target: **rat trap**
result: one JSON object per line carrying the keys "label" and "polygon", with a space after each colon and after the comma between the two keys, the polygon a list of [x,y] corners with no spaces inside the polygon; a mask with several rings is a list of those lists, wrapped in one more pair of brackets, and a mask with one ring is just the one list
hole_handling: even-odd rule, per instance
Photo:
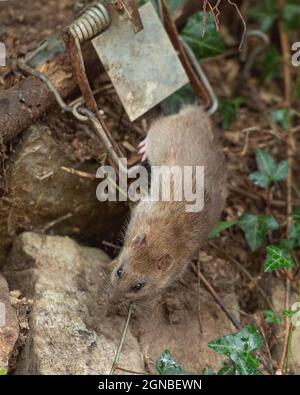
{"label": "rat trap", "polygon": [[[33,74],[44,81],[55,96],[58,103],[64,111],[70,112],[80,121],[90,123],[95,132],[107,149],[110,160],[114,165],[118,164],[119,158],[123,156],[119,148],[113,139],[107,126],[102,111],[98,107],[85,71],[84,58],[81,47],[84,42],[91,41],[94,48],[113,85],[130,120],[134,121],[190,81],[195,90],[195,75],[200,67],[197,61],[190,59],[194,66],[194,71],[188,61],[189,54],[179,40],[175,25],[170,22],[171,18],[164,0],[160,0],[166,25],[166,31],[151,1],[138,8],[136,0],[107,0],[97,2],[85,8],[76,20],[62,31],[61,36],[69,57],[82,97],[72,106],[67,105],[47,77],[33,69],[33,59],[20,65],[20,68]],[[52,52],[61,51],[61,45],[57,46],[52,43]],[[198,73],[205,87],[209,90],[202,74]]]}
{"label": "rat trap", "polygon": [[111,27],[91,41],[109,76],[131,121],[133,121],[148,111],[188,82],[188,78],[172,45],[154,9],[153,5],[149,2],[139,9],[140,14],[144,29],[136,33],[133,31],[132,24],[125,14],[122,15],[115,11],[111,12]]}

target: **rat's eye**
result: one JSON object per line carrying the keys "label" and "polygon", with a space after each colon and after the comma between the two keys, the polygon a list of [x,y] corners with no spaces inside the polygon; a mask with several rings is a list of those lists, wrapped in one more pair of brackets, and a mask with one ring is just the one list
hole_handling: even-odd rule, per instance
{"label": "rat's eye", "polygon": [[117,271],[117,273],[116,273],[119,278],[121,278],[121,277],[123,273],[123,269],[121,268],[120,267]]}
{"label": "rat's eye", "polygon": [[136,292],[140,290],[144,285],[143,283],[136,283],[132,288],[132,290]]}

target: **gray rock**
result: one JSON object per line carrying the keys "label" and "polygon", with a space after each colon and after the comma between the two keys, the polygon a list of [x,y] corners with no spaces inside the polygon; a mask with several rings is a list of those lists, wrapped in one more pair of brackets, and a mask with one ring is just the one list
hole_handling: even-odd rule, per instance
{"label": "gray rock", "polygon": [[11,357],[17,340],[19,335],[19,326],[17,317],[15,309],[11,305],[9,291],[8,286],[6,281],[2,275],[0,275],[0,369],[8,370],[9,363],[10,357]]}
{"label": "gray rock", "polygon": [[96,174],[97,165],[79,163],[69,150],[68,152],[54,139],[49,128],[41,125],[35,125],[28,129],[16,147],[15,153],[11,156],[6,174],[6,187],[8,192],[5,199],[0,199],[0,267],[4,260],[14,237],[22,231],[33,231],[71,236],[79,240],[88,240],[98,244],[104,239],[110,238],[116,229],[120,229],[123,215],[126,211],[126,207],[118,202],[110,202],[100,203],[96,198],[96,188],[99,181],[68,173],[61,168],[63,167],[72,168],[90,173]]}
{"label": "gray rock", "polygon": [[[18,289],[25,295],[33,299],[33,303],[30,322],[30,335],[18,363],[17,374],[103,374],[108,373],[111,367],[124,324],[124,318],[106,315],[107,307],[105,296],[106,272],[110,262],[109,257],[100,250],[80,246],[68,237],[47,236],[30,233],[22,233],[15,241],[5,269],[10,286],[14,289]],[[143,359],[138,342],[129,331],[119,365],[131,370],[143,371]]]}

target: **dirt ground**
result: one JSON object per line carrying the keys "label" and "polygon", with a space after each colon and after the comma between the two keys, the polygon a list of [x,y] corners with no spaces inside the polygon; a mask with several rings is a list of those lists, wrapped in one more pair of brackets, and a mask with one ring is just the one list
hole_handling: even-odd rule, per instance
{"label": "dirt ground", "polygon": [[[246,211],[258,214],[271,213],[281,225],[273,237],[284,235],[287,218],[286,207],[286,187],[284,182],[271,188],[269,194],[249,181],[249,174],[256,170],[255,153],[256,148],[262,148],[273,154],[278,160],[286,159],[287,141],[287,133],[273,123],[267,115],[271,109],[280,107],[284,101],[282,85],[272,83],[267,86],[261,86],[254,72],[250,78],[244,81],[240,79],[242,65],[237,51],[228,51],[221,55],[204,61],[204,68],[210,81],[219,97],[243,96],[246,102],[239,111],[237,118],[228,130],[222,131],[222,139],[228,163],[229,175],[228,180],[229,194],[226,207],[223,213],[223,220],[233,220]],[[267,306],[261,291],[269,297],[273,274],[263,273],[264,251],[250,252],[241,231],[234,227],[221,234],[217,241],[213,239],[207,242],[202,252],[203,270],[206,276],[218,291],[232,289],[237,294],[241,315],[241,322],[261,323],[261,310]],[[71,21],[81,5],[81,1],[67,0],[35,0],[24,2],[14,1],[0,2],[0,36],[8,50],[8,67],[0,69],[0,89],[8,88],[18,76],[12,76],[11,67],[15,58],[22,56],[36,47],[39,42]],[[99,107],[103,108],[114,137],[131,163],[137,160],[136,145],[145,135],[152,114],[131,124],[106,76],[102,76],[94,85],[105,86],[105,90],[96,96]],[[52,128],[55,137],[66,150],[71,150],[80,163],[99,162],[98,147],[83,126],[79,125],[72,119],[55,108],[42,118],[41,122]],[[6,164],[21,136],[3,148],[1,191],[5,198],[5,189],[4,185]],[[294,162],[294,206],[300,205],[299,174],[299,160]],[[104,249],[110,256],[117,255],[117,249],[106,245]],[[187,276],[187,281],[197,282],[197,276],[192,271]],[[297,129],[294,134],[298,150],[300,134]],[[221,119],[218,113],[214,116],[214,120],[220,128]],[[118,244],[118,233],[114,238],[105,241]],[[266,327],[267,336],[271,339],[272,329]],[[92,246],[95,240],[90,240]],[[297,287],[295,282],[291,287]]]}

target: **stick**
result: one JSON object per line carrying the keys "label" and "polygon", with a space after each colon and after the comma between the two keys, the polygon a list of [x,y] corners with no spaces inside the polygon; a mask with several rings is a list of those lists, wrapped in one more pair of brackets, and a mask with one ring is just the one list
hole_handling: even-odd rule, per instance
{"label": "stick", "polygon": [[[284,60],[283,67],[285,95],[285,105],[289,110],[291,107],[291,102],[292,82],[290,66],[290,55],[289,40],[284,28],[282,18],[278,22],[278,26],[281,48]],[[290,119],[288,119],[288,136],[287,153],[288,165],[287,188],[287,234],[288,234],[292,221],[291,214],[293,210],[292,187],[293,178],[292,177],[293,155],[295,143],[293,134],[290,125]],[[277,375],[285,374],[288,367],[285,366],[286,356],[287,358],[289,336],[290,332],[290,321],[289,317],[285,317],[284,336],[283,346],[278,368],[276,372]],[[290,293],[291,281],[288,275],[286,279],[285,302],[285,309],[288,310],[290,305]],[[285,0],[277,0],[278,7],[281,11],[285,6]]]}
{"label": "stick", "polygon": [[116,352],[112,366],[112,367],[109,374],[112,375],[113,375],[117,367],[120,357],[121,352],[125,341],[128,330],[130,320],[132,313],[133,304],[131,303],[129,307],[127,318],[125,324],[120,341]]}
{"label": "stick", "polygon": [[239,330],[243,329],[242,328],[239,322],[227,308],[222,301],[217,293],[213,287],[206,278],[200,271],[198,272],[197,273],[194,267],[195,274],[197,274],[204,285],[205,287],[215,300],[225,314],[235,327]]}

